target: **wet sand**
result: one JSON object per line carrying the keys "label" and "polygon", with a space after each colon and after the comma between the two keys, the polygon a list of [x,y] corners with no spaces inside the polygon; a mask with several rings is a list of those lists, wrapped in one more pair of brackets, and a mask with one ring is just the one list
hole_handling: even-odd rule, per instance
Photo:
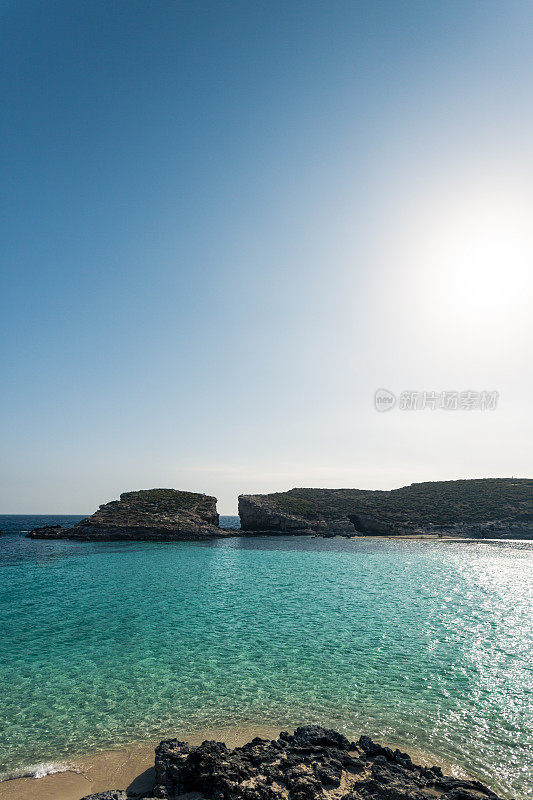
{"label": "wet sand", "polygon": [[277,738],[281,729],[254,726],[212,729],[193,732],[175,732],[165,737],[159,737],[153,741],[118,749],[114,749],[75,759],[57,762],[70,765],[68,771],[56,773],[39,778],[16,778],[0,783],[0,800],[79,800],[86,795],[111,789],[146,791],[150,790],[153,780],[154,754],[155,748],[162,738],[177,738],[195,744],[200,744],[207,739],[223,741],[230,747],[240,746],[257,736],[268,738]]}

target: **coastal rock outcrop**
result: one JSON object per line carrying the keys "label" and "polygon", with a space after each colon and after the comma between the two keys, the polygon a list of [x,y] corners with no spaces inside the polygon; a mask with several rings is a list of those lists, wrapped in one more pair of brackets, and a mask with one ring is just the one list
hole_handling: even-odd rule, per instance
{"label": "coastal rock outcrop", "polygon": [[533,479],[485,479],[419,483],[389,491],[296,488],[289,491],[262,495],[241,495],[239,499],[240,531],[220,528],[215,497],[170,489],[154,489],[123,493],[118,500],[103,505],[92,515],[71,528],[48,526],[34,529],[27,535],[31,538],[56,539],[62,538],[116,540],[190,540],[224,536],[268,535],[371,536],[422,535],[485,538],[533,538]]}
{"label": "coastal rock outcrop", "polygon": [[[500,800],[496,794],[477,780],[467,780],[445,776],[439,767],[425,767],[414,764],[408,754],[374,743],[368,736],[361,736],[357,742],[351,742],[340,733],[315,725],[297,728],[293,735],[283,731],[277,740],[256,738],[242,747],[229,750],[223,742],[207,741],[196,748],[175,739],[163,741],[156,749],[154,786],[145,799],[176,800],[184,795],[209,800]],[[87,796],[84,800],[124,800],[133,795],[107,793]]]}
{"label": "coastal rock outcrop", "polygon": [[82,520],[72,528],[62,528],[58,526],[47,526],[32,530],[27,536],[31,538],[57,539],[62,538],[89,540],[152,540],[157,541],[180,540],[194,540],[227,535],[225,531],[219,528],[219,516],[216,509],[216,498],[208,495],[171,489],[152,489],[122,493],[118,501],[113,501],[100,506],[98,510],[91,516]]}
{"label": "coastal rock outcrop", "polygon": [[365,535],[390,536],[420,534],[443,534],[460,537],[497,538],[533,538],[533,479],[480,479],[419,483],[389,491],[349,489],[324,489],[296,488],[289,491],[262,495],[240,495],[239,500],[239,511],[243,533],[340,535],[348,536]]}
{"label": "coastal rock outcrop", "polygon": [[241,529],[248,531],[274,533],[313,533],[312,520],[306,520],[299,516],[261,502],[262,495],[250,496],[241,495],[238,499],[238,509],[241,522]]}
{"label": "coastal rock outcrop", "polygon": [[128,800],[128,796],[125,792],[121,791],[108,791],[100,793],[94,794],[87,796],[82,800]]}
{"label": "coastal rock outcrop", "polygon": [[66,529],[63,529],[61,525],[46,525],[48,526],[37,527],[33,529],[25,535],[28,538],[63,539]]}

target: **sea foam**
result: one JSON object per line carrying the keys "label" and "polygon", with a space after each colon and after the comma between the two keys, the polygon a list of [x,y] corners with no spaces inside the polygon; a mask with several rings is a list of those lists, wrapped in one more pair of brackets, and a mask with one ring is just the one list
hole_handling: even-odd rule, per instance
{"label": "sea foam", "polygon": [[38,779],[50,775],[70,771],[78,773],[80,771],[72,765],[67,763],[47,762],[27,766],[0,774],[0,782],[21,778],[27,778]]}

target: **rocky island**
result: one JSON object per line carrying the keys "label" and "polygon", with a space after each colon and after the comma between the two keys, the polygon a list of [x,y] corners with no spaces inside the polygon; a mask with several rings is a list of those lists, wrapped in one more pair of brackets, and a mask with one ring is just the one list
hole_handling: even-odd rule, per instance
{"label": "rocky island", "polygon": [[285,492],[239,496],[240,531],[220,529],[215,497],[173,489],[154,489],[124,492],[119,500],[104,504],[92,515],[70,528],[47,526],[33,529],[27,536],[34,539],[125,540],[149,540],[158,541],[199,540],[213,537],[258,535],[387,536],[440,536],[487,538],[533,538],[533,479],[478,479],[419,483],[389,491],[298,488]]}
{"label": "rocky island", "polygon": [[367,736],[361,736],[357,742],[351,742],[339,732],[313,725],[298,728],[293,734],[283,733],[275,740],[256,738],[244,746],[230,750],[222,742],[206,741],[196,748],[175,739],[163,741],[156,749],[154,783],[146,794],[117,790],[87,796],[82,800],[128,800],[132,798],[151,800],[177,800],[183,796],[200,800],[499,800],[497,795],[477,780],[468,780],[445,776],[438,766],[427,767],[414,764],[408,754],[375,743]]}
{"label": "rocky island", "polygon": [[240,495],[239,500],[239,511],[242,530],[251,533],[276,534],[367,535],[396,536],[428,533],[485,538],[533,538],[533,479],[480,479],[417,483],[390,491],[297,488],[284,492],[261,495]]}
{"label": "rocky island", "polygon": [[91,516],[84,519],[71,528],[63,528],[59,525],[35,528],[26,535],[30,538],[49,539],[67,538],[85,540],[150,540],[154,541],[197,540],[228,535],[225,531],[219,527],[219,516],[216,509],[216,498],[208,495],[171,489],[151,489],[121,493],[119,500],[104,504]]}

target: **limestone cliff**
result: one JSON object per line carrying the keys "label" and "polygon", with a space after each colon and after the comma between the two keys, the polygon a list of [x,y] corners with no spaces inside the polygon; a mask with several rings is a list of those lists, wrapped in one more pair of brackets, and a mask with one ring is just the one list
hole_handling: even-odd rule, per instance
{"label": "limestone cliff", "polygon": [[216,508],[216,498],[202,494],[171,489],[152,489],[122,493],[118,501],[113,501],[100,506],[96,512],[70,529],[64,529],[59,526],[34,529],[27,535],[32,538],[58,538],[120,540],[193,540],[227,535],[224,531],[218,527],[219,517]]}
{"label": "limestone cliff", "polygon": [[421,483],[389,491],[380,491],[349,489],[293,489],[287,492],[262,495],[241,495],[238,500],[242,532],[275,534],[372,535],[404,535],[424,532],[485,538],[533,538],[533,479],[480,479]]}

